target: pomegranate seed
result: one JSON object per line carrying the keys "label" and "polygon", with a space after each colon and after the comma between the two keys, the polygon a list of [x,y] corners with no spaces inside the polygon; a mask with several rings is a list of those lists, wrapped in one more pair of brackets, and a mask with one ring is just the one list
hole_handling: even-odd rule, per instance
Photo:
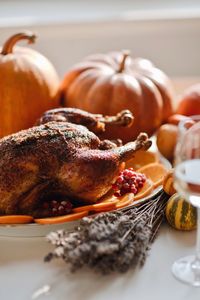
{"label": "pomegranate seed", "polygon": [[129,190],[130,189],[130,185],[128,183],[124,183],[122,187],[124,190]]}
{"label": "pomegranate seed", "polygon": [[136,183],[136,179],[135,178],[131,178],[131,179],[134,185]]}
{"label": "pomegranate seed", "polygon": [[130,170],[126,169],[122,172],[124,173],[122,174],[124,177],[128,175],[129,171]]}
{"label": "pomegranate seed", "polygon": [[65,213],[65,209],[64,206],[60,205],[58,208],[58,213],[61,214]]}
{"label": "pomegranate seed", "polygon": [[119,184],[124,182],[124,180],[123,176],[119,176],[116,181],[116,183],[120,183]]}
{"label": "pomegranate seed", "polygon": [[72,205],[70,201],[61,201],[61,205],[65,208],[67,209],[71,209],[72,207]]}
{"label": "pomegranate seed", "polygon": [[135,179],[136,177],[135,173],[134,175],[133,173],[131,176],[132,179]]}
{"label": "pomegranate seed", "polygon": [[113,184],[112,187],[113,190],[118,190],[118,185],[117,184]]}
{"label": "pomegranate seed", "polygon": [[139,188],[142,188],[143,187],[143,183],[141,182],[139,182],[138,185]]}
{"label": "pomegranate seed", "polygon": [[127,180],[128,184],[131,185],[133,184],[134,180],[131,178]]}
{"label": "pomegranate seed", "polygon": [[59,203],[55,200],[53,200],[49,203],[51,203],[51,207],[54,208],[58,208]]}
{"label": "pomegranate seed", "polygon": [[53,215],[57,215],[58,210],[56,209],[58,208],[52,208],[52,213]]}
{"label": "pomegranate seed", "polygon": [[131,186],[131,191],[130,189],[131,193],[136,194],[138,190],[136,189],[138,188],[132,187]]}
{"label": "pomegranate seed", "polygon": [[120,196],[122,196],[129,192],[130,191],[126,191],[122,189],[121,191],[120,189]]}
{"label": "pomegranate seed", "polygon": [[132,176],[136,173],[135,172],[129,169],[129,175]]}
{"label": "pomegranate seed", "polygon": [[118,191],[114,193],[114,196],[119,197],[121,196],[121,193]]}

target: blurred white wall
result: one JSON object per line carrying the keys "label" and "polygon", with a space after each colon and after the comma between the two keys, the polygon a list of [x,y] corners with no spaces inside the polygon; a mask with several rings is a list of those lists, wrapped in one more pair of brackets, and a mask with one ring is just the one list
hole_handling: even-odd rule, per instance
{"label": "blurred white wall", "polygon": [[[102,0],[95,3],[88,0],[63,1],[59,0],[55,1],[40,0],[34,1],[4,1],[0,0],[0,45],[10,35],[16,32],[26,29],[35,31],[38,35],[38,39],[34,47],[48,57],[54,64],[61,77],[65,73],[68,68],[88,54],[113,50],[130,49],[133,56],[145,57],[151,59],[155,64],[166,72],[171,76],[179,77],[186,76],[200,76],[200,1],[191,1],[189,6],[189,1],[160,1],[156,0],[148,1],[147,0],[137,1]],[[111,4],[117,2],[113,9]],[[46,6],[50,10],[44,10]],[[92,3],[97,5],[88,6]],[[173,2],[177,6],[172,6]],[[18,9],[23,6],[22,10]]]}

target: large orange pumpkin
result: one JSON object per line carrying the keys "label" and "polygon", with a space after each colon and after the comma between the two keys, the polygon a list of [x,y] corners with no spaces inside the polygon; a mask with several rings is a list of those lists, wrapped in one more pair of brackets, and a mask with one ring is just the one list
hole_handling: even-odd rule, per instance
{"label": "large orange pumpkin", "polygon": [[86,110],[93,113],[100,113],[106,115],[113,115],[124,109],[129,109],[133,114],[135,118],[134,124],[129,128],[119,128],[116,126],[109,127],[104,136],[107,138],[120,138],[125,142],[134,139],[142,131],[146,132],[150,135],[154,133],[157,128],[174,112],[173,103],[173,93],[170,80],[162,71],[157,68],[148,60],[141,58],[132,59],[127,52],[112,52],[107,54],[99,54],[87,57],[84,61],[76,65],[66,74],[61,87],[63,95],[62,101],[65,106],[74,107]]}
{"label": "large orange pumpkin", "polygon": [[33,33],[27,32],[12,35],[0,50],[0,137],[2,137],[9,134],[32,126],[40,115],[46,110],[58,106],[58,100],[59,78],[52,64],[43,56],[37,52],[31,49],[23,47],[14,47],[17,42],[21,40],[26,40],[30,43],[33,43],[36,37]]}

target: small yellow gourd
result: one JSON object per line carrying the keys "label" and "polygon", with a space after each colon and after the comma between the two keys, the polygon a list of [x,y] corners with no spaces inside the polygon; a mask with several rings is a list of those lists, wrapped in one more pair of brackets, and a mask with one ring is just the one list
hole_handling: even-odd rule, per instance
{"label": "small yellow gourd", "polygon": [[176,191],[174,187],[173,173],[173,169],[169,171],[168,172],[164,177],[163,182],[163,189],[167,194],[171,196],[176,193]]}
{"label": "small yellow gourd", "polygon": [[182,230],[187,231],[192,230],[196,228],[197,218],[197,211],[195,207],[193,206],[177,193],[174,194],[174,195],[170,197],[167,203],[166,208],[165,214],[168,222],[171,226],[178,230]]}

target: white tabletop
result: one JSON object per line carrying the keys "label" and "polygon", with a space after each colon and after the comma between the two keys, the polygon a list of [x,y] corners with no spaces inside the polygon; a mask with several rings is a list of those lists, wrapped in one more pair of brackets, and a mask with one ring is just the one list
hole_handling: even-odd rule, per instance
{"label": "white tabletop", "polygon": [[[49,263],[44,263],[43,259],[46,254],[51,251],[51,245],[46,242],[45,238],[39,238],[0,237],[0,300],[26,300],[33,299],[33,294],[45,286],[51,287],[49,293],[42,295],[36,299],[57,300],[64,300],[68,299],[73,300],[127,300],[131,299],[142,300],[200,300],[200,289],[185,285],[177,281],[173,276],[171,272],[171,266],[174,261],[180,257],[192,254],[195,252],[196,231],[190,232],[180,232],[173,229],[166,224],[162,226],[158,236],[151,248],[149,255],[143,268],[132,270],[125,274],[115,274],[107,276],[101,276],[89,270],[82,270],[74,274],[69,273],[69,269],[63,261],[59,260],[55,260]],[[199,79],[183,79],[174,81],[177,94],[187,87],[199,81]]]}
{"label": "white tabletop", "polygon": [[149,300],[167,300],[171,299],[182,300],[191,300],[200,299],[200,289],[190,287],[179,282],[171,275],[171,266],[174,260],[182,256],[194,253],[195,249],[195,231],[191,232],[179,232],[170,228],[168,225],[163,225],[157,238],[153,245],[145,264],[142,269],[131,270],[125,274],[115,274],[107,276],[98,275],[89,270],[83,270],[73,274],[69,273],[69,269],[63,261],[58,260],[47,263],[43,263],[43,257],[51,250],[51,246],[46,242],[45,238],[24,238],[0,237],[0,300],[25,300],[32,299],[32,295],[39,289],[46,285],[50,285],[50,292],[37,298],[37,299],[56,300],[80,300],[84,299],[91,300],[105,300],[109,299],[120,300],[132,299]]}

